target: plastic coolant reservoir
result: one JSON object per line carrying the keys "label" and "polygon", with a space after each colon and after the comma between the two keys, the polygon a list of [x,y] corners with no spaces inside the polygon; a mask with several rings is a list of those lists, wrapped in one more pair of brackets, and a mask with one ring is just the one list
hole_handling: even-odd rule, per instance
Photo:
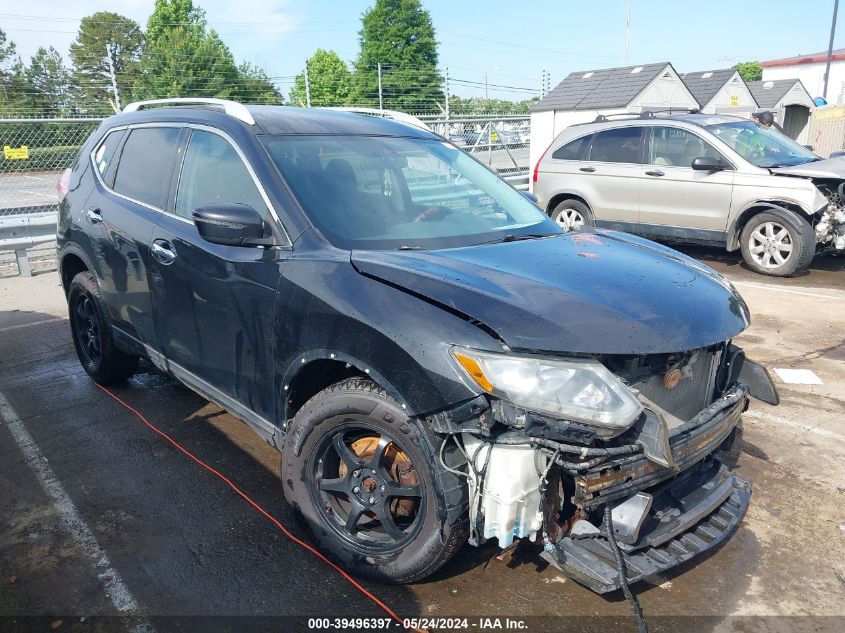
{"label": "plastic coolant reservoir", "polygon": [[477,527],[485,539],[497,537],[501,548],[511,545],[514,538],[529,537],[532,541],[542,526],[542,515],[539,510],[540,496],[539,492],[540,478],[537,468],[544,469],[548,459],[540,454],[535,465],[535,450],[527,445],[492,445],[466,433],[462,437],[467,454],[475,461],[475,472],[484,471],[480,500],[476,495],[478,483],[472,475],[468,478],[471,503],[470,510],[470,521],[473,527]]}

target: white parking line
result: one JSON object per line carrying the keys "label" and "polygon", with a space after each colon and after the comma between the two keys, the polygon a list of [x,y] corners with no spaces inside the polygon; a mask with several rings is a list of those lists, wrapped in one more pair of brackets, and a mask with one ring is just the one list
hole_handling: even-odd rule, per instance
{"label": "white parking line", "polygon": [[[128,616],[138,615],[139,607],[105,552],[99,545],[92,531],[82,519],[71,499],[66,492],[25,426],[4,396],[0,393],[0,421],[4,422],[23,456],[49,498],[66,529],[77,545],[90,559],[98,578],[102,583],[106,594],[117,611]],[[152,625],[143,620],[131,630],[137,633],[153,631]]]}
{"label": "white parking line", "polygon": [[845,435],[837,432],[815,426],[810,425],[767,413],[758,411],[746,411],[743,415],[753,418],[769,422],[776,425],[789,427],[806,432],[812,433],[824,438],[837,440],[845,443]]}
{"label": "white parking line", "polygon": [[780,287],[775,285],[768,285],[752,282],[731,281],[734,286],[747,287],[771,291],[810,297],[824,299],[845,301],[845,295],[838,296],[835,294],[823,294],[819,293]]}
{"label": "white parking line", "polygon": [[8,332],[9,331],[23,328],[45,324],[54,322],[58,321],[62,321],[66,320],[66,317],[57,317],[55,318],[47,319],[26,323],[19,324],[2,328],[0,328],[0,333]]}
{"label": "white parking line", "polygon": [[35,195],[55,200],[57,195],[53,194],[43,194],[45,193],[30,190],[20,189],[21,192],[27,193],[31,195]]}
{"label": "white parking line", "polygon": [[41,181],[49,181],[49,179],[41,177],[37,177],[28,175],[23,175],[24,178],[26,178]]}

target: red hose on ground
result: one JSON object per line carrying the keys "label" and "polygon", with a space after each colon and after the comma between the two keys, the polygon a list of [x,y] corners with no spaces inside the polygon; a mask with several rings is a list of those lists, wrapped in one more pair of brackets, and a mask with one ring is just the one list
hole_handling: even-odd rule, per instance
{"label": "red hose on ground", "polygon": [[95,383],[100,389],[133,414],[148,427],[166,440],[188,457],[223,481],[242,498],[278,528],[285,536],[311,553],[336,571],[366,597],[377,605],[399,624],[403,623],[402,619],[382,601],[376,597],[345,571],[312,546],[295,536],[280,522],[238,487],[227,477],[200,459],[181,445],[166,433],[147,420],[145,416],[105,387]]}

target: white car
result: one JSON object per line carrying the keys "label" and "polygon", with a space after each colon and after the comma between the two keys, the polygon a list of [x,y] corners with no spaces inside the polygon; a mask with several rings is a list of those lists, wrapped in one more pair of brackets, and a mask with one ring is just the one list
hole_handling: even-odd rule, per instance
{"label": "white car", "polygon": [[762,274],[787,276],[807,268],[817,250],[828,248],[845,250],[845,158],[839,157],[825,160],[777,131],[747,119],[720,115],[695,114],[669,115],[645,113],[598,118],[594,123],[569,126],[555,139],[533,170],[533,191],[539,203],[560,225],[573,230],[585,225],[613,228],[659,240],[722,245],[729,251],[740,249],[749,267]]}

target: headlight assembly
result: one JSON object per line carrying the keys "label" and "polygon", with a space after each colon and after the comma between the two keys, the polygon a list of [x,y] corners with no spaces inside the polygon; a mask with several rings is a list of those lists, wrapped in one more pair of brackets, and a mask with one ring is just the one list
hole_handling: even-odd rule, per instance
{"label": "headlight assembly", "polygon": [[460,366],[477,385],[490,394],[508,401],[517,406],[539,413],[605,428],[617,433],[627,429],[641,413],[643,407],[631,391],[611,372],[598,362],[583,358],[555,359],[499,354],[453,346],[451,353]]}

